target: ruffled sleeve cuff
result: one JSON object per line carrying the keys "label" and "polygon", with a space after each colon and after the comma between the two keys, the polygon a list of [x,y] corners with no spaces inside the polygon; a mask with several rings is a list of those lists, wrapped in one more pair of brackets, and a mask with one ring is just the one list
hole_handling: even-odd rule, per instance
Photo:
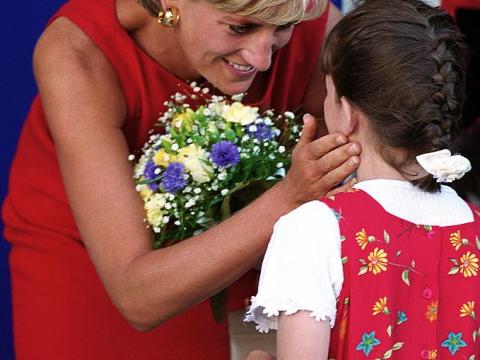
{"label": "ruffled sleeve cuff", "polygon": [[343,272],[340,251],[340,237],[337,219],[331,210],[323,202],[315,201],[301,206],[283,217],[277,222],[262,265],[259,287],[257,295],[251,298],[251,305],[245,317],[246,322],[255,322],[257,330],[261,332],[267,332],[271,329],[277,329],[278,317],[282,311],[287,315],[302,311],[310,312],[310,316],[317,321],[329,321],[330,327],[334,326],[336,315],[336,299],[340,292],[343,280]]}

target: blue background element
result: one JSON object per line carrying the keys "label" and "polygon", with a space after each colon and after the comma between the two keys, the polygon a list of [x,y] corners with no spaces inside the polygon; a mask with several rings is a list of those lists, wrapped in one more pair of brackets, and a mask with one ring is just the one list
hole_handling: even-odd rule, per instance
{"label": "blue background element", "polygon": [[[1,41],[2,56],[0,58],[0,88],[1,110],[0,133],[2,137],[0,144],[0,200],[2,203],[6,193],[9,167],[16,145],[20,129],[36,90],[33,79],[31,61],[34,44],[49,18],[63,1],[59,0],[40,1],[36,0],[26,0],[20,4],[14,1],[3,2],[2,9],[4,16]],[[0,360],[14,360],[11,330],[11,297],[8,270],[8,244],[0,236]],[[0,229],[3,235],[3,225],[0,221]]]}

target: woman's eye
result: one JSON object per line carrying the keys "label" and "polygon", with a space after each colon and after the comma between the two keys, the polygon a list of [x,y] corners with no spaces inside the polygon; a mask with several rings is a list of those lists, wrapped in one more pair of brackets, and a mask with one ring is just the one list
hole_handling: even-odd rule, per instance
{"label": "woman's eye", "polygon": [[251,31],[254,27],[251,25],[230,25],[228,26],[230,31],[236,34],[245,34]]}
{"label": "woman's eye", "polygon": [[290,22],[282,25],[277,26],[277,30],[280,31],[285,31],[290,29],[296,24],[292,22]]}

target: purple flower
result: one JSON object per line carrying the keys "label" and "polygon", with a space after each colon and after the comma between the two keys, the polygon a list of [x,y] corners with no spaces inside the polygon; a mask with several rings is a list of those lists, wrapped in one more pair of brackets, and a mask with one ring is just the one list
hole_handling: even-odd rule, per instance
{"label": "purple flower", "polygon": [[[158,176],[159,175],[154,172],[158,169],[158,166],[151,160],[149,160],[145,165],[144,174],[143,174],[145,179],[148,180],[153,180],[157,178]],[[158,189],[158,184],[154,182],[147,183],[149,188],[154,191]]]}
{"label": "purple flower", "polygon": [[272,139],[274,135],[271,128],[267,125],[263,123],[262,123],[255,125],[256,129],[255,131],[250,131],[250,129],[251,125],[247,126],[247,134],[254,136],[257,140],[261,141],[268,140]]}
{"label": "purple flower", "polygon": [[165,171],[162,178],[162,185],[165,191],[174,194],[178,191],[186,187],[186,181],[184,177],[184,170],[185,168],[183,164],[178,162],[173,162],[168,165]]}
{"label": "purple flower", "polygon": [[237,164],[240,160],[240,155],[238,150],[235,144],[229,141],[223,140],[218,143],[214,144],[211,149],[211,158],[214,163],[219,167],[226,168]]}

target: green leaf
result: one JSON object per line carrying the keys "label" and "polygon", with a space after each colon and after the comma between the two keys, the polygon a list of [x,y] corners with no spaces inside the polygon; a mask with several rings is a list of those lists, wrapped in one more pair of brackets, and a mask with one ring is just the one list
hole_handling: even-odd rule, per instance
{"label": "green leaf", "polygon": [[480,250],[480,240],[478,236],[476,236],[476,245],[478,250]]}
{"label": "green leaf", "polygon": [[360,259],[357,260],[363,265],[366,265],[366,261],[365,260],[360,258]]}
{"label": "green leaf", "polygon": [[390,338],[392,335],[393,326],[390,324],[387,328],[387,333]]}
{"label": "green leaf", "polygon": [[366,273],[367,273],[367,266],[362,266],[360,269],[359,273],[358,274],[358,275],[362,275]]}
{"label": "green leaf", "polygon": [[393,350],[391,349],[387,351],[384,354],[382,359],[389,359],[392,355]]}
{"label": "green leaf", "polygon": [[431,231],[432,229],[433,228],[429,225],[424,225],[424,229],[427,231]]}
{"label": "green leaf", "polygon": [[473,332],[472,337],[474,342],[476,342],[476,339],[478,335],[478,331],[476,330],[474,331]]}
{"label": "green leaf", "polygon": [[398,250],[396,253],[397,258],[399,255],[400,257],[401,251],[401,250]]}
{"label": "green leaf", "polygon": [[450,258],[450,261],[456,266],[458,266],[459,265],[457,260],[454,258]]}
{"label": "green leaf", "polygon": [[390,237],[387,231],[385,229],[384,231],[384,239],[386,244],[389,244],[390,240]]}
{"label": "green leaf", "polygon": [[468,360],[475,360],[475,355],[471,355]]}
{"label": "green leaf", "polygon": [[236,140],[236,135],[235,131],[231,129],[227,129],[225,132],[225,136],[227,140],[232,141]]}
{"label": "green leaf", "polygon": [[412,260],[411,265],[412,268],[415,268],[416,263],[414,262],[416,261]]}
{"label": "green leaf", "polygon": [[459,267],[457,266],[453,266],[455,267],[452,267],[448,273],[450,275],[457,274],[459,271]]}
{"label": "green leaf", "polygon": [[394,344],[392,349],[395,351],[401,349],[403,347],[404,343],[402,342],[398,342]]}
{"label": "green leaf", "polygon": [[342,264],[344,264],[348,262],[348,257],[346,256],[342,258]]}
{"label": "green leaf", "polygon": [[402,279],[407,286],[410,286],[409,277],[409,270],[407,269],[402,272]]}

